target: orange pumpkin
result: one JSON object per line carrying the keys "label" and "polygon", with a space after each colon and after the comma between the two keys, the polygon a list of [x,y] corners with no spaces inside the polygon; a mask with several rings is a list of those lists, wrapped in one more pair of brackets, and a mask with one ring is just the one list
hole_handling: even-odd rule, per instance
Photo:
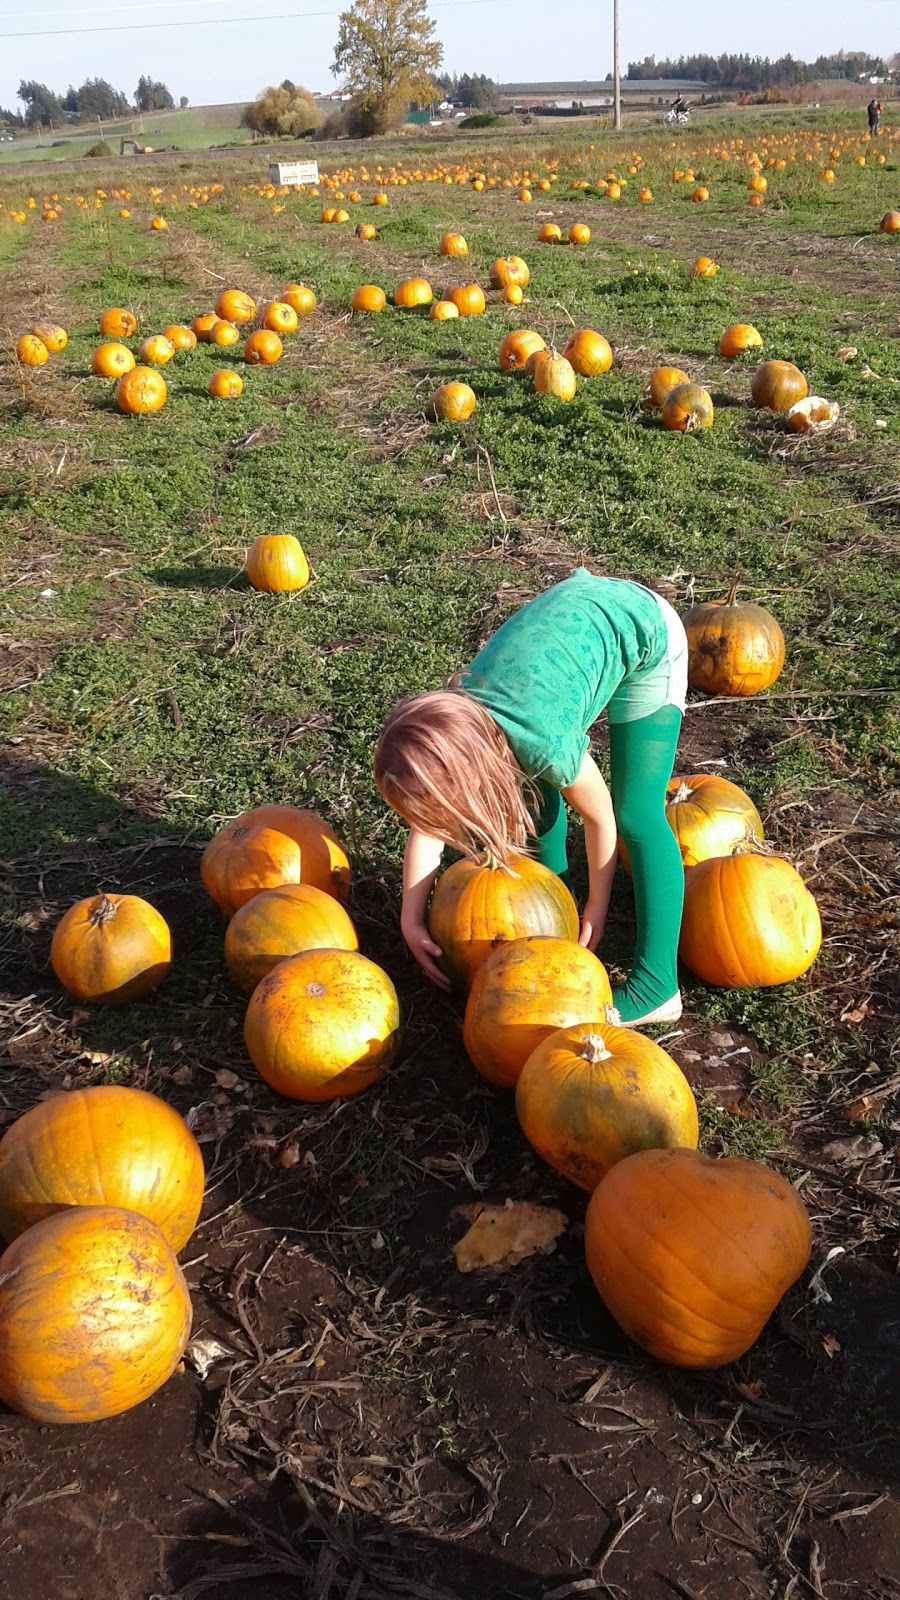
{"label": "orange pumpkin", "polygon": [[277,333],[268,329],[257,329],[249,335],[244,346],[244,358],[247,363],[253,365],[267,365],[276,363],[284,353],[281,339]]}
{"label": "orange pumpkin", "polygon": [[35,367],[45,364],[49,358],[49,351],[43,340],[31,332],[20,337],[16,344],[16,356],[22,366]]}
{"label": "orange pumpkin", "polygon": [[199,342],[210,342],[210,336],[213,329],[220,321],[225,320],[219,318],[216,312],[208,312],[199,315],[193,319],[191,326],[192,331]]}
{"label": "orange pumpkin", "polygon": [[359,222],[355,229],[355,236],[362,241],[370,241],[377,236],[377,230],[373,224],[365,222]]}
{"label": "orange pumpkin", "polygon": [[385,292],[377,285],[361,285],[354,290],[351,299],[351,307],[354,312],[381,312],[387,305]]}
{"label": "orange pumpkin", "polygon": [[222,399],[239,397],[243,391],[243,381],[238,373],[229,368],[222,368],[214,371],[209,378],[207,390],[211,397]]}
{"label": "orange pumpkin", "polygon": [[150,336],[142,342],[139,348],[139,357],[142,362],[155,366],[165,365],[174,358],[175,350],[175,344],[163,335]]}
{"label": "orange pumpkin", "polygon": [[653,199],[653,195],[652,190],[648,187],[642,187],[638,192],[638,200],[643,203],[652,203]]}
{"label": "orange pumpkin", "polygon": [[387,206],[389,202],[388,195],[382,191],[378,191],[373,197],[373,204],[377,206]]}
{"label": "orange pumpkin", "polygon": [[293,592],[303,589],[309,583],[310,571],[307,559],[300,543],[293,535],[261,535],[255,540],[248,553],[245,566],[249,582],[253,588],[266,593]]}
{"label": "orange pumpkin", "polygon": [[535,352],[546,348],[544,338],[536,331],[525,329],[517,329],[506,334],[501,343],[499,353],[499,364],[502,371],[514,370],[523,368],[530,355]]}
{"label": "orange pumpkin", "polygon": [[455,232],[448,232],[443,235],[439,244],[439,251],[442,256],[452,258],[464,257],[468,255],[468,245],[463,235]]}
{"label": "orange pumpkin", "polygon": [[694,606],[682,618],[688,638],[689,652],[688,676],[691,687],[708,694],[753,695],[771,686],[777,679],[783,667],[785,652],[784,636],[776,619],[766,609],[751,602],[737,602],[737,583],[735,579],[725,601],[704,602]]}
{"label": "orange pumpkin", "polygon": [[391,979],[373,962],[353,951],[314,949],[281,961],[255,988],[246,1012],[244,1038],[252,1061],[269,1086],[287,1098],[317,1103],[357,1093],[381,1079],[395,1055],[400,1025],[399,1004]]}
{"label": "orange pumpkin", "polygon": [[749,349],[763,346],[763,339],[757,329],[750,324],[733,324],[725,330],[720,338],[719,345],[719,354],[728,359],[732,359]]}
{"label": "orange pumpkin", "polygon": [[523,258],[513,255],[502,258],[497,258],[490,267],[490,284],[493,289],[504,289],[508,283],[516,283],[525,291],[530,281],[530,270]]}
{"label": "orange pumpkin", "polygon": [[605,1018],[612,998],[607,972],[596,956],[572,940],[549,937],[526,937],[503,943],[477,968],[466,1007],[463,1037],[466,1050],[475,1068],[492,1082],[504,1087],[514,1087],[527,1058],[549,1033],[575,1023]]}
{"label": "orange pumpkin", "polygon": [[68,342],[68,335],[65,329],[55,324],[47,322],[41,322],[36,324],[32,330],[33,335],[43,342],[47,350],[51,353],[59,353],[64,350]]}
{"label": "orange pumpkin", "polygon": [[654,368],[650,373],[641,400],[641,408],[645,411],[660,409],[671,390],[683,384],[689,384],[690,380],[687,374],[677,367],[662,366]]}
{"label": "orange pumpkin", "polygon": [[513,283],[509,283],[502,291],[502,299],[505,304],[518,306],[524,302],[524,292],[519,284]]}
{"label": "orange pumpkin", "polygon": [[170,930],[162,916],[147,901],[132,895],[100,894],[85,898],[69,908],[55,928],[49,957],[57,979],[77,1000],[102,1005],[121,1005],[144,997],[161,983],[171,967],[172,947]]}
{"label": "orange pumpkin", "polygon": [[91,369],[96,375],[108,378],[118,378],[131,371],[136,365],[134,354],[124,345],[110,342],[97,347],[93,352],[91,358]]}
{"label": "orange pumpkin", "polygon": [[195,333],[186,326],[173,324],[166,327],[163,331],[166,338],[175,346],[176,350],[183,350],[195,348],[198,341]]}
{"label": "orange pumpkin", "polygon": [[225,962],[232,979],[248,993],[283,959],[313,949],[358,950],[358,939],[350,917],[334,896],[308,884],[289,883],[257,894],[237,910],[228,925],[225,936]]}
{"label": "orange pumpkin", "polygon": [[694,189],[691,198],[694,203],[704,203],[708,201],[710,197],[709,189],[703,186],[699,186]]}
{"label": "orange pumpkin", "polygon": [[696,1148],[698,1137],[697,1107],[690,1086],[676,1063],[661,1047],[634,1030],[597,1022],[585,1022],[551,1033],[527,1058],[516,1087],[516,1112],[523,1131],[535,1150],[548,1164],[581,1188],[591,1193],[612,1166],[641,1149],[683,1147]]}
{"label": "orange pumpkin", "polygon": [[433,291],[431,286],[423,277],[415,277],[403,280],[395,288],[393,297],[394,305],[401,308],[412,308],[430,304],[433,298]]}
{"label": "orange pumpkin", "polygon": [[432,394],[427,404],[426,414],[431,421],[465,421],[471,417],[476,407],[476,395],[469,385],[459,382],[451,382],[439,386]]}
{"label": "orange pumpkin", "polygon": [[166,219],[160,215],[156,215],[151,221],[151,229],[154,231],[166,231],[168,228],[168,223]]}
{"label": "orange pumpkin", "polygon": [[747,187],[749,191],[759,193],[766,193],[768,186],[767,179],[760,173],[754,173],[748,181]]}
{"label": "orange pumpkin", "polygon": [[640,1151],[615,1165],[594,1191],[586,1215],[585,1244],[589,1272],[609,1311],[630,1338],[658,1360],[689,1368],[711,1368],[736,1360],[753,1344],[779,1301],[804,1270],[810,1257],[810,1219],[796,1190],[778,1174],[762,1164],[738,1158],[712,1159],[690,1149]]}
{"label": "orange pumpkin", "polygon": [[828,431],[835,426],[840,414],[840,408],[837,402],[832,402],[821,396],[806,396],[793,404],[785,414],[785,423],[789,431],[802,434],[817,434]]}
{"label": "orange pumpkin", "polygon": [[686,874],[685,901],[679,953],[686,966],[707,983],[721,987],[768,987],[791,981],[809,970],[819,951],[822,934],[818,905],[794,868],[784,859],[768,855],[738,854],[703,860]]}
{"label": "orange pumpkin", "polygon": [[431,936],[442,952],[441,966],[459,993],[467,994],[476,972],[498,944],[529,936],[546,936],[577,941],[580,923],[576,905],[568,889],[554,873],[528,855],[517,856],[512,869],[493,862],[483,865],[465,859],[455,862],[439,877],[433,891],[427,920]]}
{"label": "orange pumpkin", "polygon": [[574,371],[570,363],[565,357],[551,354],[549,359],[536,363],[533,370],[533,381],[536,392],[543,394],[550,394],[563,401],[569,402],[576,393],[577,382]]}
{"label": "orange pumpkin", "polygon": [[297,313],[298,317],[309,315],[316,309],[317,301],[314,291],[306,285],[293,283],[285,288],[280,297],[281,301],[290,306]]}
{"label": "orange pumpkin", "polygon": [[0,1399],[12,1409],[42,1423],[73,1423],[95,1421],[120,1414],[152,1395],[175,1371],[187,1342],[192,1320],[190,1296],[175,1255],[160,1230],[144,1216],[112,1205],[71,1208],[35,1224],[12,1242],[0,1259]]}
{"label": "orange pumpkin", "polygon": [[710,278],[716,275],[718,271],[718,266],[713,259],[706,256],[698,256],[694,261],[690,270],[690,276],[695,277]]}
{"label": "orange pumpkin", "polygon": [[224,319],[217,319],[209,330],[206,342],[221,348],[229,348],[235,346],[240,341],[240,332],[236,325]]}
{"label": "orange pumpkin", "polygon": [[667,787],[666,817],[679,845],[685,867],[692,867],[711,857],[725,855],[763,840],[763,825],[756,807],[740,787],[724,778],[707,773],[671,779]]}
{"label": "orange pumpkin", "polygon": [[880,222],[879,227],[879,231],[885,233],[891,233],[900,232],[900,210],[890,210],[885,213]]}
{"label": "orange pumpkin", "polygon": [[562,239],[562,231],[558,225],[550,222],[546,222],[541,226],[538,236],[539,241],[543,243],[559,243]]}
{"label": "orange pumpkin", "polygon": [[298,322],[298,314],[287,302],[273,301],[264,308],[263,317],[263,327],[279,334],[290,334],[297,330]]}
{"label": "orange pumpkin", "polygon": [[239,325],[249,324],[256,316],[256,303],[250,295],[240,290],[230,289],[222,292],[216,301],[215,308],[218,318]]}
{"label": "orange pumpkin", "polygon": [[603,374],[611,368],[613,361],[613,350],[603,335],[591,329],[581,329],[571,335],[562,353],[579,376],[592,377]]}
{"label": "orange pumpkin", "polygon": [[444,298],[457,306],[460,316],[477,315],[484,313],[486,306],[484,293],[478,284],[473,282],[466,285],[459,285],[448,288],[445,292]]}
{"label": "orange pumpkin", "polygon": [[751,392],[754,403],[759,407],[778,413],[786,412],[798,401],[802,400],[808,393],[808,385],[805,376],[794,364],[786,361],[773,360],[763,363],[754,373],[751,382]]}
{"label": "orange pumpkin", "polygon": [[99,330],[105,337],[113,339],[122,339],[130,337],[137,331],[137,319],[130,311],[117,307],[106,310],[99,319]]}
{"label": "orange pumpkin", "polygon": [[571,244],[585,244],[590,242],[591,236],[590,228],[586,224],[576,223],[569,228],[568,239]]}
{"label": "orange pumpkin", "polygon": [[228,918],[261,891],[293,883],[309,884],[345,903],[349,893],[350,871],[347,856],[332,829],[311,811],[286,805],[269,805],[245,812],[221,829],[208,844],[201,861],[201,875],[204,886]]}
{"label": "orange pumpkin", "polygon": [[432,303],[429,314],[430,320],[449,320],[458,319],[460,313],[455,303],[445,300],[439,300]]}
{"label": "orange pumpkin", "polygon": [[64,1092],[37,1104],[11,1125],[0,1142],[0,1233],[7,1242],[46,1217],[77,1206],[115,1205],[142,1215],[158,1226],[176,1254],[184,1248],[196,1226],[204,1194],[204,1164],[198,1143],[180,1115],[162,1100],[139,1089],[116,1086],[100,1086]]}
{"label": "orange pumpkin", "polygon": [[700,385],[689,382],[672,388],[664,399],[661,410],[662,422],[667,429],[684,433],[691,433],[713,426],[714,410],[708,391]]}
{"label": "orange pumpkin", "polygon": [[165,405],[167,397],[167,386],[161,374],[151,367],[136,365],[119,379],[115,389],[116,400],[120,410],[129,415],[147,414],[157,412]]}

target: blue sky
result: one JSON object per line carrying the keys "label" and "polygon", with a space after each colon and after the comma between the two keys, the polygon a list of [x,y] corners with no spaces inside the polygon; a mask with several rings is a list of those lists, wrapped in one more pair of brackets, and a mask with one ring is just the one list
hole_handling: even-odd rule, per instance
{"label": "blue sky", "polygon": [[[60,91],[88,76],[103,76],[131,96],[141,72],[166,81],[176,98],[185,93],[195,105],[250,99],[268,83],[289,76],[317,92],[335,86],[329,70],[342,0],[143,0],[0,0],[0,104],[13,107],[19,80],[35,78]],[[719,0],[696,0],[687,8],[656,0],[621,0],[622,70],[629,59],[697,51],[738,51],[809,58],[845,47],[889,55],[900,48],[900,0],[793,0],[760,0],[753,8],[723,6]],[[467,0],[437,4],[431,7],[450,71],[481,71],[505,82],[602,77],[611,65],[611,0]],[[52,35],[58,29],[101,29],[114,23],[159,24],[145,30]],[[260,18],[285,15],[283,26]]]}

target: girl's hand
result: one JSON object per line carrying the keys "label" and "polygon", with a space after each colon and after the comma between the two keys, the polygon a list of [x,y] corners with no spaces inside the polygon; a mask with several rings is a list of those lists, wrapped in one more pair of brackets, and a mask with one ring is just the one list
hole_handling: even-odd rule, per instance
{"label": "girl's hand", "polygon": [[581,932],[579,938],[579,944],[591,951],[595,951],[603,932],[605,920],[605,907],[589,900],[583,912]]}
{"label": "girl's hand", "polygon": [[417,963],[435,985],[446,992],[450,991],[450,980],[446,975],[435,963],[435,958],[441,958],[442,951],[431,938],[427,928],[423,923],[404,921],[400,925],[406,943]]}

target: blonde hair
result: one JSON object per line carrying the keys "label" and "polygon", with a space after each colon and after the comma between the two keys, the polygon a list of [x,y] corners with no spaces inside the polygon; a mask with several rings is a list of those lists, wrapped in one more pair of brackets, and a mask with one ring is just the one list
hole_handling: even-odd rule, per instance
{"label": "blonde hair", "polygon": [[536,807],[539,798],[533,784],[520,768],[500,727],[478,701],[456,686],[405,699],[397,704],[386,721],[374,755],[375,782],[384,799],[412,826],[447,843],[471,860],[487,854],[506,866],[537,832],[526,798]]}

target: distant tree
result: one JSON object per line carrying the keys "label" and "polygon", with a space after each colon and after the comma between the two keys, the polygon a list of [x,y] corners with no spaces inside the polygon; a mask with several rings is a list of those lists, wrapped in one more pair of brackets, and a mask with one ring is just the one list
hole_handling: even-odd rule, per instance
{"label": "distant tree", "polygon": [[57,95],[45,85],[32,81],[23,80],[20,84],[16,95],[25,106],[24,125],[30,127],[59,127],[64,123],[65,117],[61,102]]}
{"label": "distant tree", "polygon": [[484,74],[463,74],[458,79],[456,93],[461,104],[473,107],[476,111],[495,112],[502,102],[498,85]]}
{"label": "distant tree", "polygon": [[9,127],[24,127],[24,120],[22,114],[15,111],[0,107],[0,126]]}
{"label": "distant tree", "polygon": [[428,102],[435,97],[433,75],[440,66],[444,50],[434,35],[434,25],[427,12],[426,0],[356,0],[351,9],[341,14],[332,70],[353,97],[350,113],[354,131],[361,134],[383,132],[402,123],[411,102]]}
{"label": "distant tree", "polygon": [[145,112],[170,109],[174,108],[174,99],[168,87],[163,83],[153,80],[148,76],[142,76],[139,80],[135,93],[135,105],[139,111]]}
{"label": "distant tree", "polygon": [[242,117],[242,125],[257,133],[270,137],[298,137],[317,127],[323,118],[311,94],[305,89],[293,86],[289,89],[282,86],[271,86],[262,92],[255,102],[245,108]]}
{"label": "distant tree", "polygon": [[629,79],[689,80],[715,86],[754,90],[797,86],[812,80],[837,78],[855,80],[861,77],[880,76],[886,68],[882,59],[862,52],[840,52],[830,56],[821,56],[811,63],[800,61],[787,54],[775,60],[744,54],[724,54],[717,57],[701,54],[661,60],[648,56],[641,61],[628,64],[627,74]]}
{"label": "distant tree", "polygon": [[182,111],[187,108],[189,104],[189,100],[187,96],[182,95],[179,100],[179,107]]}
{"label": "distant tree", "polygon": [[66,93],[61,102],[64,111],[69,114],[76,115],[78,111],[78,91],[70,84]]}
{"label": "distant tree", "polygon": [[[80,119],[84,120],[100,118],[109,120],[127,115],[130,109],[129,103],[125,94],[115,89],[104,78],[86,79],[79,89],[74,90],[70,87],[63,105],[66,110],[74,110]],[[70,103],[73,96],[75,103],[73,108]]]}
{"label": "distant tree", "polygon": [[296,88],[294,81],[289,78],[285,78],[282,82],[280,87],[285,90],[292,91]]}

